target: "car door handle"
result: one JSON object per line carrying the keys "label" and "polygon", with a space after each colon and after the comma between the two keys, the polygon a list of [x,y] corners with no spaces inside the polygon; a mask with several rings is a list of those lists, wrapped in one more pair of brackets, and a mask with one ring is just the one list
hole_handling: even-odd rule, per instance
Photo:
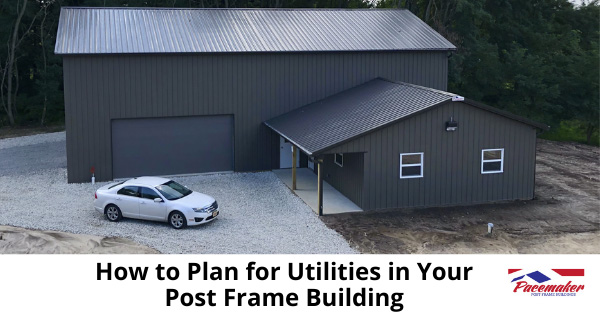
{"label": "car door handle", "polygon": [[145,204],[145,202],[144,201],[140,201],[140,204]]}
{"label": "car door handle", "polygon": [[116,200],[121,200],[121,198],[116,198]]}

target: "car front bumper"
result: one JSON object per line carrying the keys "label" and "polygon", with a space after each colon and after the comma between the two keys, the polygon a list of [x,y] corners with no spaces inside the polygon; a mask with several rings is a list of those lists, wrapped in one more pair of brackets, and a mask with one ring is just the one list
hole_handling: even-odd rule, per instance
{"label": "car front bumper", "polygon": [[207,213],[195,213],[194,212],[192,216],[187,216],[187,222],[188,226],[191,226],[204,224],[213,221],[220,213],[221,212],[217,209],[216,209],[211,212]]}

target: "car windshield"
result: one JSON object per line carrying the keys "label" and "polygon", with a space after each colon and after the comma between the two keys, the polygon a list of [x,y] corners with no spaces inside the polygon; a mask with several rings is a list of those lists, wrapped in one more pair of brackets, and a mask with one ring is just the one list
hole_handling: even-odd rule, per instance
{"label": "car windshield", "polygon": [[174,200],[179,199],[188,195],[192,193],[192,191],[180,184],[174,181],[170,181],[155,187],[166,199],[170,200]]}

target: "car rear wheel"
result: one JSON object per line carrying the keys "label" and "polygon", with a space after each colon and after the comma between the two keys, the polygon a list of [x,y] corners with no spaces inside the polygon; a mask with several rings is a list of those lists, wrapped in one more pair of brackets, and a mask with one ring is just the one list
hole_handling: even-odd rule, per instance
{"label": "car rear wheel", "polygon": [[115,205],[111,205],[113,204],[109,205],[108,205],[105,212],[107,219],[112,222],[116,222],[122,219],[122,214],[120,208]]}
{"label": "car rear wheel", "polygon": [[187,223],[186,218],[181,212],[177,211],[172,211],[169,216],[168,221],[171,226],[176,229],[180,229],[186,227]]}

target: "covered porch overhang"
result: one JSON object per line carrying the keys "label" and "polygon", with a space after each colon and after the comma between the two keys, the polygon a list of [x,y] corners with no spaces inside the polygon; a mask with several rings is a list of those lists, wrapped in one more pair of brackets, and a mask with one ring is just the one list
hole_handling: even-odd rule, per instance
{"label": "covered porch overhang", "polygon": [[293,189],[293,169],[277,169],[273,171],[283,183],[287,186],[314,211],[320,215],[324,215],[363,211],[361,208],[333,187],[328,182],[323,182],[322,187],[322,208],[319,202],[319,184],[318,175],[314,174],[313,171],[307,168],[300,168],[296,170],[296,188]]}
{"label": "covered porch overhang", "polygon": [[[324,181],[325,171],[324,157],[328,155],[320,152],[315,153],[310,152],[299,146],[297,142],[292,138],[287,138],[283,133],[276,132],[283,138],[292,144],[292,159],[291,168],[274,169],[273,171],[283,183],[316,212],[320,216],[327,214],[334,214],[364,211],[358,205],[330,184]],[[297,162],[298,152],[299,151],[306,155],[310,163],[314,163],[314,170],[310,168],[303,168],[299,167]]]}
{"label": "covered porch overhang", "polygon": [[[282,134],[278,134],[292,144],[292,159],[291,168],[287,169],[278,169],[273,171],[282,181],[289,188],[319,215],[362,211],[362,209],[323,179],[324,175],[324,170],[323,155],[316,155],[299,146],[295,140],[287,138]],[[297,161],[297,150],[306,154],[310,162],[314,163],[316,174],[310,168],[299,168]]]}

